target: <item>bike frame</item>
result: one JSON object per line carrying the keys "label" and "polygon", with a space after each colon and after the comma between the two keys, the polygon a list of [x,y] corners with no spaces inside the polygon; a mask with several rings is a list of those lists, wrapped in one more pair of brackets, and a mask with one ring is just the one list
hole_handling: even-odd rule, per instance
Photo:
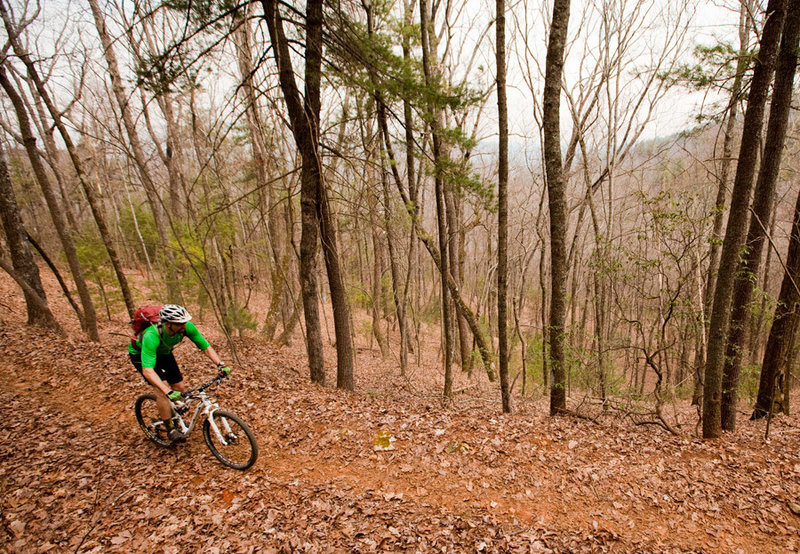
{"label": "bike frame", "polygon": [[[172,404],[173,417],[177,420],[178,429],[186,436],[192,432],[199,421],[201,415],[204,415],[208,421],[210,426],[217,438],[222,444],[227,446],[229,443],[224,437],[232,432],[227,420],[223,419],[224,433],[219,429],[213,416],[214,412],[219,409],[219,405],[210,399],[204,390],[222,381],[223,377],[216,377],[216,378],[200,387],[183,393],[187,400],[180,405]],[[184,413],[189,410],[189,405],[196,401],[198,402],[190,421],[189,425],[187,426],[179,410],[185,407]]]}

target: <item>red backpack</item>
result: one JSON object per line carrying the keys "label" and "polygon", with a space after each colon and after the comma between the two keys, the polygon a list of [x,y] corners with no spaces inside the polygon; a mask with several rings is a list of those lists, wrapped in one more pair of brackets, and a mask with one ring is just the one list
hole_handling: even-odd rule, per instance
{"label": "red backpack", "polygon": [[131,338],[131,344],[138,349],[137,342],[141,334],[150,324],[158,324],[159,320],[159,313],[162,307],[161,305],[144,305],[134,311],[133,318],[130,323],[132,329],[134,334]]}

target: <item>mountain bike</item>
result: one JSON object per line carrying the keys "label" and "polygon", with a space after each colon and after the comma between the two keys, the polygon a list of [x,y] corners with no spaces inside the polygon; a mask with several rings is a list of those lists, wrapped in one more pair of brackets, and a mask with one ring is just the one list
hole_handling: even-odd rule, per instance
{"label": "mountain bike", "polygon": [[[254,434],[246,424],[236,415],[219,408],[218,404],[208,397],[206,390],[219,384],[227,377],[222,373],[210,381],[196,388],[182,393],[183,401],[172,402],[172,418],[175,426],[186,437],[193,431],[203,415],[203,436],[208,447],[216,458],[223,464],[232,469],[245,470],[254,464],[258,455],[258,448]],[[163,447],[173,446],[173,441],[168,438],[168,426],[159,414],[155,394],[149,393],[138,396],[134,408],[137,421],[147,437],[156,444]],[[188,426],[184,417],[193,410]]]}

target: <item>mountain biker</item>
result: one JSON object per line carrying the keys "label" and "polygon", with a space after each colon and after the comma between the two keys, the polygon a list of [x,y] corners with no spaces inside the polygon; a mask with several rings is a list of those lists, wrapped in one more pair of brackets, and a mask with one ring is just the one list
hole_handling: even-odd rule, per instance
{"label": "mountain biker", "polygon": [[175,441],[185,440],[183,434],[175,427],[171,417],[172,412],[171,401],[181,400],[181,393],[187,391],[182,376],[172,351],[186,336],[220,369],[220,373],[226,375],[231,372],[214,349],[198,330],[196,326],[190,321],[192,317],[184,307],[168,303],[159,310],[158,324],[151,324],[133,341],[129,345],[129,355],[132,363],[145,380],[156,389],[156,397],[159,414],[167,426],[169,439]]}

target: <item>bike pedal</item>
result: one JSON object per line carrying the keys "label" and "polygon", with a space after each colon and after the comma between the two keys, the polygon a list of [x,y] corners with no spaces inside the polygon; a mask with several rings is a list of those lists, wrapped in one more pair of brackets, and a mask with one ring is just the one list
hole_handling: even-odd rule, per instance
{"label": "bike pedal", "polygon": [[[168,433],[168,438],[174,443],[179,443],[186,442],[186,435],[178,431],[179,432],[172,432],[172,431]],[[175,430],[173,429],[173,431],[177,431]]]}

